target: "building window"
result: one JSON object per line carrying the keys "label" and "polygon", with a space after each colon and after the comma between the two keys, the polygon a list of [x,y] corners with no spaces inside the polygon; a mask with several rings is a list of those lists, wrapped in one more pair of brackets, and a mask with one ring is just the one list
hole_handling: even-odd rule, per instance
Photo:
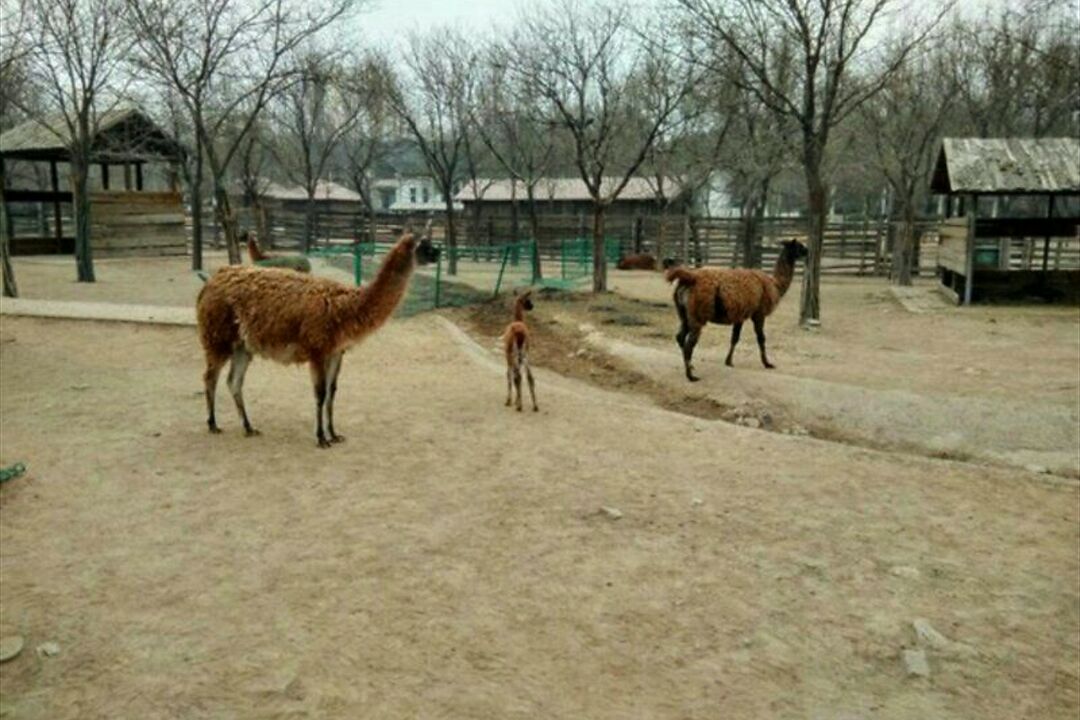
{"label": "building window", "polygon": [[422,191],[423,201],[424,205],[425,204],[429,203],[429,189],[425,186]]}
{"label": "building window", "polygon": [[393,189],[381,190],[381,206],[383,210],[389,210],[395,201],[395,192]]}
{"label": "building window", "polygon": [[416,187],[410,187],[409,191],[410,203],[415,205],[417,201],[417,196]]}

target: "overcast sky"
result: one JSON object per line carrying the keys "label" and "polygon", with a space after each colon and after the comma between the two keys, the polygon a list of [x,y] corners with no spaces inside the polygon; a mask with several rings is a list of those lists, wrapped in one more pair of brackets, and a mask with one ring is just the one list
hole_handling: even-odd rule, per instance
{"label": "overcast sky", "polygon": [[487,32],[495,23],[511,19],[519,5],[518,0],[372,0],[371,8],[361,13],[358,22],[365,37],[373,43],[394,42],[395,37],[404,37],[411,30],[426,30],[432,27],[450,25],[459,25],[465,29],[473,29]]}

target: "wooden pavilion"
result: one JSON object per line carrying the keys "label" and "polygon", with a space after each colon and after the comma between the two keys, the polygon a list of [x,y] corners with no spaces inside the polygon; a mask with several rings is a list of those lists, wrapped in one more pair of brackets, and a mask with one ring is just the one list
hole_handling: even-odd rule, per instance
{"label": "wooden pavilion", "polygon": [[[187,244],[182,197],[178,190],[176,165],[183,160],[184,148],[139,109],[123,108],[109,111],[100,116],[91,154],[98,172],[90,171],[91,241],[95,257],[126,255],[163,255],[187,253]],[[72,193],[65,177],[62,183],[59,165],[70,161],[70,135],[61,117],[30,120],[0,135],[0,175],[3,179],[12,254],[73,253],[73,219],[65,227],[63,205],[72,206]],[[52,210],[51,226],[43,219],[38,232],[14,232],[11,219],[28,204],[39,204]],[[8,173],[6,167],[26,163],[48,163],[49,187],[6,187],[14,174],[16,182],[26,181],[26,173]],[[148,177],[147,168],[154,170],[152,183]]]}
{"label": "wooden pavilion", "polygon": [[931,183],[931,191],[946,196],[945,217],[940,228],[938,271],[943,286],[954,294],[959,305],[994,297],[1040,296],[1047,298],[1074,298],[1080,295],[1080,140],[1073,138],[1018,139],[946,138],[942,142]]}

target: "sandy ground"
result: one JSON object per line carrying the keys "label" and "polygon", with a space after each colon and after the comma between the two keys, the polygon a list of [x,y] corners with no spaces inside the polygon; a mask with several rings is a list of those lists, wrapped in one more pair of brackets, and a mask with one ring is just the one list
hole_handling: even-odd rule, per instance
{"label": "sandy ground", "polygon": [[[260,438],[244,439],[223,388],[219,392],[223,436],[205,434],[198,347],[193,329],[5,318],[0,329],[1,463],[26,462],[30,473],[0,487],[0,635],[22,634],[29,648],[0,669],[0,716],[15,718],[321,718],[1075,718],[1080,708],[1080,493],[1075,482],[1007,468],[888,452],[759,430],[663,410],[649,393],[618,392],[539,370],[540,414],[504,409],[504,376],[486,335],[479,346],[437,316],[430,314],[393,322],[345,359],[336,411],[347,442],[326,452],[315,448],[308,373],[259,360],[249,372],[246,396]],[[842,292],[831,287],[825,330],[800,336],[781,313],[769,337],[781,373],[872,384],[877,376],[850,359],[806,356],[835,334],[852,342],[875,334],[845,324]],[[1050,379],[995,351],[975,365],[997,374],[997,362],[1015,363],[1017,392],[1034,392]],[[655,328],[605,323],[598,309],[592,322],[613,337],[647,349]],[[997,324],[1007,333],[1052,333],[1044,310],[1014,309],[1030,322]],[[930,678],[908,677],[900,654],[920,647],[927,653]],[[911,624],[925,618],[947,641],[918,641]],[[751,341],[736,359],[745,375],[758,374]],[[706,352],[698,368],[706,378],[724,371]],[[978,393],[977,381],[962,372],[955,394]],[[946,356],[961,340],[915,345]],[[720,355],[725,338],[713,328],[702,343]],[[574,302],[537,310],[575,317]],[[59,655],[41,658],[34,646],[57,642]],[[1049,404],[1064,404],[1062,391],[1041,388]],[[854,352],[886,363],[891,350]],[[620,520],[597,513],[602,506],[620,510]],[[1063,352],[1047,341],[1042,356]]]}
{"label": "sandy ground", "polygon": [[[540,373],[541,414],[516,414],[502,407],[502,377],[496,364],[480,364],[430,316],[394,323],[346,361],[338,407],[346,444],[326,452],[313,446],[307,373],[258,362],[249,373],[248,399],[262,438],[244,439],[228,413],[223,437],[205,435],[195,339],[191,330],[21,319],[4,320],[2,355],[4,461],[25,460],[31,474],[2,488],[0,631],[60,644],[60,656],[44,659],[30,652],[0,667],[5,715],[20,718],[153,717],[714,717],[1065,718],[1076,714],[1079,617],[1076,488],[1026,480],[1010,472],[866,451],[682,416]],[[922,617],[958,645],[930,651],[931,679],[907,679],[899,655],[916,644],[911,622]],[[618,507],[625,517],[613,521],[595,513],[600,506]]]}
{"label": "sandy ground", "polygon": [[[678,325],[667,286],[656,273],[615,273],[611,283],[618,292],[601,297],[552,296],[539,303],[534,317],[538,332],[546,337],[543,362],[564,372],[622,390],[639,390],[645,384],[662,406],[696,412],[705,402],[717,409],[715,417],[743,416],[779,430],[805,429],[817,436],[874,447],[901,449],[929,456],[979,460],[1023,468],[1042,468],[1070,478],[1080,476],[1080,311],[1061,305],[1024,305],[959,308],[938,304],[938,311],[916,315],[904,309],[881,280],[830,279],[823,289],[824,326],[816,333],[797,329],[797,285],[766,324],[769,353],[778,370],[762,369],[752,328],[745,327],[732,369],[722,365],[729,346],[730,327],[708,326],[694,355],[701,382],[692,385],[683,377],[681,355],[673,338]],[[504,309],[483,308],[459,314],[483,336],[493,337],[501,331]],[[568,353],[585,356],[579,360],[563,360]],[[931,294],[932,283],[922,283],[923,292]],[[602,377],[614,362],[617,371]]]}

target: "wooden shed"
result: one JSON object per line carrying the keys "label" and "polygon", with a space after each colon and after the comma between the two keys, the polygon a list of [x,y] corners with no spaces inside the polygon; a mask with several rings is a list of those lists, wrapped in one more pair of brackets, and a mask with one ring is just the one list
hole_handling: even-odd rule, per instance
{"label": "wooden shed", "polygon": [[[109,111],[100,116],[92,150],[94,167],[91,171],[91,239],[94,257],[185,254],[188,250],[182,197],[177,188],[176,164],[182,160],[184,148],[139,109],[123,108]],[[73,253],[74,247],[74,223],[70,209],[73,197],[66,177],[61,176],[60,167],[70,161],[70,135],[62,117],[33,119],[0,134],[0,173],[5,179],[4,198],[10,218],[19,217],[27,204],[35,204],[51,210],[51,218],[43,213],[39,231],[11,232],[11,254]],[[48,187],[7,187],[9,176],[22,183],[29,175],[7,172],[5,166],[27,163],[48,164]]]}
{"label": "wooden shed", "polygon": [[941,224],[937,266],[942,285],[955,294],[958,303],[969,304],[974,300],[1037,295],[1048,298],[1076,298],[1080,293],[1080,140],[1074,138],[945,138],[941,145],[931,183],[931,191],[946,196],[945,218]]}

